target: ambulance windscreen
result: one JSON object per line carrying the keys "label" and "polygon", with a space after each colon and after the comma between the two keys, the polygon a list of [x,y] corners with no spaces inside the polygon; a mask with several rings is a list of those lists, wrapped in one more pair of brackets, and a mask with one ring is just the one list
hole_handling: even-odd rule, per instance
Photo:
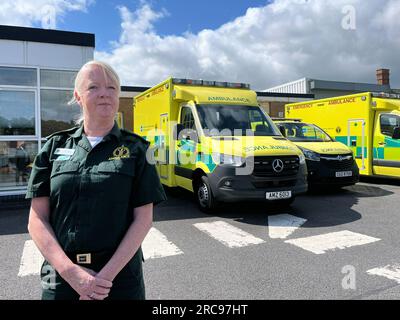
{"label": "ambulance windscreen", "polygon": [[202,127],[205,135],[210,136],[232,136],[236,135],[243,136],[247,135],[262,136],[281,136],[275,125],[273,125],[271,120],[267,118],[260,108],[256,106],[224,105],[216,105],[197,105],[197,110]]}
{"label": "ambulance windscreen", "polygon": [[309,124],[296,122],[282,122],[278,125],[284,127],[286,134],[286,138],[294,142],[329,142],[333,141],[331,137],[321,129],[313,124]]}

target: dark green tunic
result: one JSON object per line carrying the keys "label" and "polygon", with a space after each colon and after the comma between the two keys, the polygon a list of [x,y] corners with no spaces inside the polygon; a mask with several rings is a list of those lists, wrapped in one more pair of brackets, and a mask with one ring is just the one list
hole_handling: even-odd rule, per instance
{"label": "dark green tunic", "polygon": [[[51,135],[35,159],[28,185],[27,198],[42,197],[50,197],[50,223],[63,250],[73,257],[75,253],[89,253],[111,255],[115,251],[128,229],[133,220],[133,209],[150,203],[156,204],[166,199],[165,194],[154,166],[146,162],[146,153],[149,143],[139,136],[121,129],[115,124],[111,132],[98,144],[93,149],[83,131],[83,126],[77,127]],[[130,270],[134,276],[136,271],[141,274],[142,252],[140,248],[135,256],[125,269]],[[102,264],[99,259],[96,265],[86,267],[99,269],[107,262],[108,258]],[[57,273],[57,282],[62,280]],[[142,274],[138,279],[143,284]],[[61,285],[60,290],[66,289]],[[49,266],[45,263],[47,270]]]}

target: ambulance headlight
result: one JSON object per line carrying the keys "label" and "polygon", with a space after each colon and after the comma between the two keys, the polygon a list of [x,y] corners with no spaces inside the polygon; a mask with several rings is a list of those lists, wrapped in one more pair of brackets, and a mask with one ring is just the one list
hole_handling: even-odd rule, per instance
{"label": "ambulance headlight", "polygon": [[218,165],[227,166],[237,167],[241,167],[245,162],[245,158],[238,156],[231,155],[218,153],[212,153],[212,157],[214,162]]}
{"label": "ambulance headlight", "polygon": [[299,163],[301,164],[305,164],[306,160],[305,162],[305,157],[302,152],[299,156]]}
{"label": "ambulance headlight", "polygon": [[320,154],[317,153],[308,149],[299,147],[303,153],[305,157],[305,159],[313,161],[320,161]]}

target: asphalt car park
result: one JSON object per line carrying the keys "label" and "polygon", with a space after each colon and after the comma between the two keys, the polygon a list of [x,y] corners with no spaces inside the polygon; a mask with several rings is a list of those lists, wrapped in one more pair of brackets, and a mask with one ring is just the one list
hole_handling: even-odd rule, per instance
{"label": "asphalt car park", "polygon": [[[274,207],[263,202],[230,204],[220,208],[213,214],[205,214],[198,209],[192,195],[184,191],[168,191],[168,200],[155,208],[153,227],[143,244],[145,259],[144,270],[147,299],[400,299],[400,234],[398,230],[400,219],[398,205],[400,197],[400,183],[392,180],[362,179],[361,183],[335,191],[325,191],[310,193],[298,197],[290,208]],[[0,254],[3,258],[0,267],[0,299],[40,299],[40,283],[38,275],[41,259],[27,232],[28,208],[1,209],[0,220]]]}

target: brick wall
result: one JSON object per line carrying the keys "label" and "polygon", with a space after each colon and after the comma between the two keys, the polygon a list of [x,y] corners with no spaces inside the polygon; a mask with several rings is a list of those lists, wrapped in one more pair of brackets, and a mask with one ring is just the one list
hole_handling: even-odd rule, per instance
{"label": "brick wall", "polygon": [[133,98],[120,98],[120,101],[119,112],[122,112],[123,116],[124,129],[128,130],[133,131]]}

